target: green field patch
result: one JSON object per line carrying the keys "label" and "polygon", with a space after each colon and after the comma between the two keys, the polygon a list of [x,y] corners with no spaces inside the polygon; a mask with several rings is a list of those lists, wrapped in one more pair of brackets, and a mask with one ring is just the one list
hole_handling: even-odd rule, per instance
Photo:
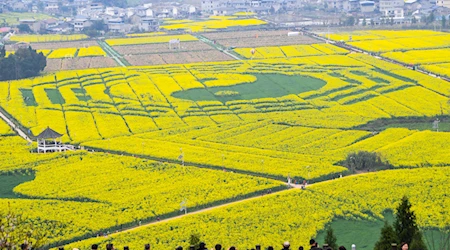
{"label": "green field patch", "polygon": [[38,105],[35,98],[33,93],[31,89],[20,89],[20,91],[22,95],[24,101],[26,105],[27,106],[38,106]]}
{"label": "green field patch", "polygon": [[45,89],[46,94],[50,101],[54,104],[61,104],[59,105],[65,104],[65,101],[63,97],[58,89]]}
{"label": "green field patch", "polygon": [[79,101],[84,101],[86,102],[92,99],[87,93],[85,89],[79,88],[72,88],[71,90],[74,92],[76,96]]}
{"label": "green field patch", "polygon": [[[348,249],[351,249],[351,245],[355,244],[357,250],[373,250],[380,236],[380,233],[385,221],[392,225],[395,219],[391,211],[383,213],[384,220],[379,219],[371,221],[367,220],[350,220],[339,218],[332,221],[330,225],[337,239],[338,246],[344,246]],[[427,229],[423,231],[424,237],[424,242],[429,246],[433,245],[437,247],[441,245],[441,241],[443,233],[436,229]],[[316,238],[320,244],[323,244],[325,237],[325,229],[324,231],[319,232]],[[440,247],[435,249],[441,249]]]}
{"label": "green field patch", "polygon": [[[342,80],[351,84],[362,84],[361,82],[354,79],[348,77],[342,74],[336,72],[332,72],[327,74],[333,77],[340,78]],[[354,71],[351,72],[354,73]]]}
{"label": "green field patch", "polygon": [[413,83],[417,83],[417,81],[406,77],[402,76],[399,75],[382,69],[378,68],[376,68],[372,69],[376,72],[381,73],[394,78],[399,79],[397,80]]}
{"label": "green field patch", "polygon": [[[423,131],[428,130],[435,131],[437,130],[433,127],[433,123],[436,119],[436,117],[405,117],[403,118],[381,119],[372,121],[364,125],[358,127],[355,129],[361,129],[369,131],[381,131],[390,128],[406,128],[412,130],[416,130]],[[442,132],[450,132],[450,116],[442,116],[438,118],[440,122],[438,124],[438,130]]]}
{"label": "green field patch", "polygon": [[356,75],[363,76],[367,76],[369,75],[365,72],[356,70],[354,70],[350,71],[350,72]]}
{"label": "green field patch", "polygon": [[328,74],[328,75],[339,78],[343,77],[343,75],[339,73],[333,72],[329,73]]}
{"label": "green field patch", "polygon": [[386,80],[378,77],[369,77],[369,79],[375,82],[380,83],[388,83],[390,82]]}
{"label": "green field patch", "polygon": [[[192,100],[193,101],[205,101],[218,100],[224,103],[229,101],[238,100],[248,100],[264,98],[275,98],[285,96],[291,94],[298,94],[319,89],[326,85],[326,82],[322,80],[310,77],[302,76],[292,76],[277,74],[254,74],[258,78],[255,82],[223,87],[216,87],[200,89],[192,89],[173,93],[172,96],[176,98]],[[235,95],[214,95],[217,93],[240,93]]]}
{"label": "green field patch", "polygon": [[362,84],[362,82],[358,81],[357,80],[345,77],[346,78],[342,78],[343,81],[344,79],[344,81],[349,83],[352,84]]}
{"label": "green field patch", "polygon": [[35,179],[35,175],[31,173],[26,174],[24,173],[22,174],[12,174],[8,175],[4,174],[5,175],[0,175],[0,198],[16,198],[20,197],[18,195],[14,193],[13,189],[17,186],[23,183],[31,181]]}

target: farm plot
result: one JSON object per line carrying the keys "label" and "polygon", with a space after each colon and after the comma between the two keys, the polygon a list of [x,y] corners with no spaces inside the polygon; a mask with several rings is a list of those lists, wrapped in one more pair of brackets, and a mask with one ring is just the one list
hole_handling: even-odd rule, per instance
{"label": "farm plot", "polygon": [[[377,53],[386,58],[394,60],[405,65],[414,66],[418,66],[422,69],[438,75],[448,76],[446,69],[446,63],[450,62],[449,58],[450,52],[450,36],[448,33],[422,30],[415,30],[413,31],[365,31],[327,35],[325,34],[322,36],[328,36],[332,39],[345,41],[350,45],[369,52]],[[350,36],[352,39],[350,42]],[[348,37],[348,39],[343,38]]]}
{"label": "farm plot", "polygon": [[405,38],[384,39],[380,40],[372,40],[369,42],[363,41],[349,42],[348,44],[356,47],[366,51],[375,52],[407,51],[409,50],[441,48],[446,48],[450,46],[450,36],[445,33],[441,33],[440,35]]}
{"label": "farm plot", "polygon": [[[82,48],[94,46],[98,46],[97,42],[90,40],[83,40],[81,41],[74,41],[54,42],[33,43],[31,43],[31,47],[34,49],[39,50],[54,50],[64,48]],[[14,50],[14,45],[7,45],[6,48],[8,50]]]}
{"label": "farm plot", "polygon": [[436,73],[436,74],[445,76],[450,77],[450,63],[442,63],[444,64],[439,64],[425,65],[421,66],[426,70]]}
{"label": "farm plot", "polygon": [[[93,67],[96,68],[101,67],[101,68],[118,66],[112,58],[107,58],[105,52],[95,41],[80,41],[78,42],[63,42],[55,43],[57,42],[43,43],[34,43],[30,46],[38,52],[42,52],[47,58],[47,65],[44,71],[47,72],[52,72],[62,70],[84,69]],[[8,45],[7,50],[7,55],[14,53],[14,45]]]}
{"label": "farm plot", "polygon": [[250,31],[248,32],[232,32],[210,33],[202,34],[206,37],[211,40],[216,41],[216,43],[223,45],[225,47],[235,47],[239,48],[246,47],[256,47],[273,46],[301,44],[309,44],[316,43],[319,41],[312,38],[305,36],[301,35],[297,36],[288,36],[288,31]]}
{"label": "farm plot", "polygon": [[310,45],[293,45],[289,46],[269,47],[247,48],[240,48],[234,49],[235,52],[248,59],[263,59],[280,58],[299,57],[303,57],[319,55],[345,54],[349,53],[348,51],[330,44],[314,44]]}
{"label": "farm plot", "polygon": [[130,64],[134,66],[149,65],[172,64],[180,64],[202,62],[214,62],[234,60],[235,59],[217,50],[213,49],[214,50],[200,51],[190,51],[182,52],[157,54],[139,55],[133,55],[125,56],[125,58]]}
{"label": "farm plot", "polygon": [[79,57],[77,58],[51,59],[47,59],[47,66],[44,71],[47,72],[52,72],[64,70],[86,69],[93,68],[108,68],[118,66],[116,62],[112,58],[106,57]]}
{"label": "farm plot", "polygon": [[167,43],[172,40],[178,40],[181,42],[195,41],[199,40],[195,37],[191,35],[185,34],[187,35],[169,35],[165,36],[143,37],[123,38],[111,39],[107,39],[106,42],[107,43],[111,46],[131,45],[144,44],[165,43]]}
{"label": "farm plot", "polygon": [[144,33],[138,33],[128,34],[125,36],[130,37],[144,37],[153,36],[164,35],[167,33],[163,32],[148,32]]}
{"label": "farm plot", "polygon": [[[390,52],[382,54],[382,56],[401,62],[406,64],[415,65],[431,64],[446,63],[450,62],[450,49],[432,49],[430,50],[413,50],[402,52]],[[450,42],[449,45],[450,47]]]}
{"label": "farm plot", "polygon": [[10,40],[12,41],[23,42],[32,43],[53,42],[74,41],[88,39],[88,36],[84,35],[85,34],[64,35],[53,34],[51,35],[19,35],[11,36]]}
{"label": "farm plot", "polygon": [[179,49],[176,45],[170,48],[168,43],[160,44],[133,45],[116,46],[112,47],[119,53],[124,56],[131,55],[157,54],[164,53],[172,53],[181,51],[185,52],[186,51],[207,51],[214,50],[214,48],[202,42],[198,41],[190,42],[181,43]]}
{"label": "farm plot", "polygon": [[107,55],[106,54],[101,47],[97,46],[90,46],[92,47],[73,48],[61,48],[53,50],[49,53],[48,58],[51,59],[71,58],[72,57],[98,57],[96,56],[104,57]]}
{"label": "farm plot", "polygon": [[408,31],[402,30],[369,30],[365,31],[346,32],[333,34],[320,34],[324,37],[326,37],[336,41],[342,41],[346,42],[355,41],[382,40],[401,38],[419,38],[427,36],[440,36],[444,33],[428,30],[412,30]]}
{"label": "farm plot", "polygon": [[213,30],[218,30],[230,28],[238,28],[252,26],[258,26],[267,24],[266,22],[258,19],[252,18],[242,18],[235,16],[211,16],[210,18],[202,20],[167,20],[159,27],[164,30],[183,30],[189,32],[201,32]]}

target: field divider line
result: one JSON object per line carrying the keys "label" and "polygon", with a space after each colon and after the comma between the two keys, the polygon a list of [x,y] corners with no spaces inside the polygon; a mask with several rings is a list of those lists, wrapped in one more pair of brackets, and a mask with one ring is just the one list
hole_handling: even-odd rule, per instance
{"label": "field divider line", "polygon": [[201,35],[196,35],[196,36],[198,39],[206,44],[207,44],[219,51],[237,60],[242,61],[243,59],[238,56],[231,53],[225,48],[221,48],[219,47],[223,45],[220,45],[214,44],[214,42],[207,38]]}

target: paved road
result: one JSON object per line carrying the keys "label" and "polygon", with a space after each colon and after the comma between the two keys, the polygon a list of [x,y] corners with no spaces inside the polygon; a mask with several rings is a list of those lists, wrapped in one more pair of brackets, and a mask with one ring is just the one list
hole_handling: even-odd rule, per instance
{"label": "paved road", "polygon": [[12,122],[12,120],[7,117],[4,113],[0,112],[0,118],[4,120],[15,132],[16,130],[16,133],[27,141],[29,142],[33,142],[32,141],[27,135],[24,131],[23,131],[17,126]]}

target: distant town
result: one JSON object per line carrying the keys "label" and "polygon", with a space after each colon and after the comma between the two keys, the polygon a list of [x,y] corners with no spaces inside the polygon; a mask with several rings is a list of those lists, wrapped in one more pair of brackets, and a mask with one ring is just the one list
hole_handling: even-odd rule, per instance
{"label": "distant town", "polygon": [[[238,13],[249,13],[275,27],[321,26],[325,27],[336,26],[372,26],[395,25],[437,25],[442,28],[450,25],[450,0],[313,0],[202,0],[195,4],[175,2],[168,2],[148,3],[129,5],[124,1],[78,0],[42,0],[38,1],[24,0],[3,0],[0,4],[0,33],[7,33],[13,30],[23,33],[49,34],[88,33],[93,31],[102,33],[131,33],[159,31],[162,24],[169,19],[198,19],[207,18],[212,15],[219,16],[226,16]],[[247,18],[244,14],[241,18]]]}

